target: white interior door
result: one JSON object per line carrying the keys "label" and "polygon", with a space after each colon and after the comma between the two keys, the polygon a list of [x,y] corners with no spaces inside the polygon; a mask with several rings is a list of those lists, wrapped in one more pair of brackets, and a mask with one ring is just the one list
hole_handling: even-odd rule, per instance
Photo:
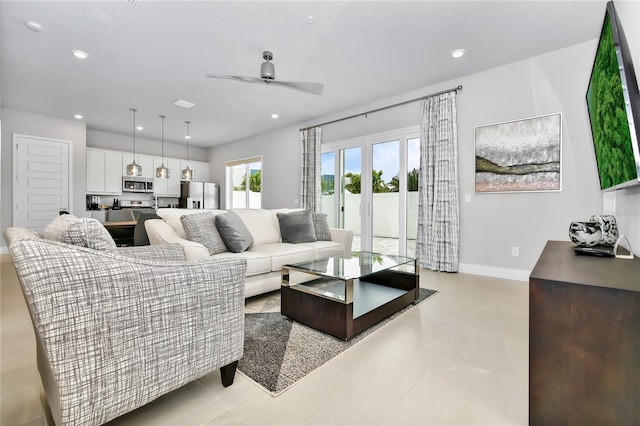
{"label": "white interior door", "polygon": [[63,210],[69,211],[70,205],[70,142],[66,141],[14,134],[13,138],[14,146],[13,160],[14,170],[14,179],[13,192],[14,206],[13,222],[14,226],[26,227],[39,232]]}

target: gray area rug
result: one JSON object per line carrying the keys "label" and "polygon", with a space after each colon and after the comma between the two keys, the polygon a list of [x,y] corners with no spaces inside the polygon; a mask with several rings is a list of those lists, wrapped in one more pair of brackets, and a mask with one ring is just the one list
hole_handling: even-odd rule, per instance
{"label": "gray area rug", "polygon": [[421,288],[419,297],[415,302],[349,340],[344,341],[293,321],[280,314],[280,291],[276,291],[248,299],[245,305],[245,337],[244,354],[238,365],[238,371],[260,385],[275,397],[304,377],[382,326],[436,293],[438,291]]}

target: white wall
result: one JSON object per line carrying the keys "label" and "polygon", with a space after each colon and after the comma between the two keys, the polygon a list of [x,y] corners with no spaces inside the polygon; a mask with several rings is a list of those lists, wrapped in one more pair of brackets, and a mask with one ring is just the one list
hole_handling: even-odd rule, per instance
{"label": "white wall", "polygon": [[[458,117],[461,223],[461,242],[460,261],[468,271],[490,268],[512,272],[523,279],[533,267],[547,240],[568,240],[568,228],[571,221],[588,219],[591,215],[603,213],[603,196],[600,192],[585,101],[585,94],[598,40],[594,40],[554,52],[503,66],[338,113],[279,131],[210,149],[210,161],[219,165],[217,180],[224,182],[224,161],[269,152],[271,160],[263,164],[263,178],[273,183],[264,189],[264,204],[266,208],[295,206],[291,201],[299,197],[299,141],[298,128],[361,112],[462,84],[464,88],[458,95]],[[562,146],[562,191],[541,193],[474,194],[474,128],[482,125],[558,112],[563,113]],[[401,107],[323,127],[323,141],[327,142],[419,124],[419,102]],[[617,198],[622,233],[638,234],[638,189],[619,191]],[[633,247],[640,247],[639,237],[631,235]],[[520,257],[511,256],[511,247],[519,247]],[[470,203],[464,203],[464,194],[472,194]]]}
{"label": "white wall", "polygon": [[263,156],[262,169],[262,208],[291,208],[298,207],[299,203],[300,169],[299,133],[297,127],[289,127],[278,131],[214,147],[209,149],[209,161],[211,165],[211,175],[212,181],[220,183],[221,189],[221,208],[226,208],[224,195],[225,187],[225,162],[240,159],[259,156]]}
{"label": "white wall", "polygon": [[[87,146],[91,147],[131,152],[133,148],[133,140],[132,135],[124,135],[94,130],[87,130],[86,141]],[[140,133],[136,133],[136,153],[160,156],[162,153],[162,144],[160,139],[154,139],[144,138]],[[169,143],[165,141],[164,148],[164,155],[171,158],[186,159],[187,155],[186,144],[179,144]],[[189,150],[189,160],[205,161],[203,159],[207,157],[207,149],[196,147],[190,145]]]}
{"label": "white wall", "polygon": [[[13,225],[13,210],[12,206],[13,188],[13,157],[12,142],[14,133],[71,141],[72,149],[72,194],[73,198],[70,206],[72,213],[80,216],[85,212],[86,164],[86,128],[83,122],[61,119],[39,114],[7,108],[2,108],[1,112],[2,120],[1,159],[1,185],[2,201],[0,209],[0,225],[2,230]],[[7,245],[2,239],[0,246]]]}

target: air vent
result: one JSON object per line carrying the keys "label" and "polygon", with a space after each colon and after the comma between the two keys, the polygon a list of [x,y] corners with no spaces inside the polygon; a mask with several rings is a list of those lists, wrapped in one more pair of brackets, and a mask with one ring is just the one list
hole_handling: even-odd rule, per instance
{"label": "air vent", "polygon": [[195,104],[187,101],[182,100],[178,100],[172,103],[174,104],[172,105],[183,108],[188,109],[189,109],[196,105]]}
{"label": "air vent", "polygon": [[139,2],[139,0],[121,0],[124,2],[128,4],[133,7],[137,7]]}

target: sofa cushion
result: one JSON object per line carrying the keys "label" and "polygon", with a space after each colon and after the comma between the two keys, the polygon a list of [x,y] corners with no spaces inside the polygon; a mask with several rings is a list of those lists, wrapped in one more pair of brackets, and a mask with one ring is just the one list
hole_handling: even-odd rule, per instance
{"label": "sofa cushion", "polygon": [[228,251],[228,250],[216,226],[214,213],[210,211],[204,211],[197,214],[183,215],[180,220],[184,228],[188,240],[200,243],[208,249],[210,255],[214,255],[220,253]]}
{"label": "sofa cushion", "polygon": [[323,213],[316,212],[312,212],[312,219],[316,236],[316,240],[321,241],[331,241],[331,237],[330,228],[328,222],[327,215]]}
{"label": "sofa cushion", "polygon": [[48,240],[60,242],[64,242],[64,238],[70,225],[80,219],[71,214],[64,214],[58,216],[54,219],[48,224],[47,224],[42,233],[42,238]]}
{"label": "sofa cushion", "polygon": [[283,265],[309,261],[314,260],[315,255],[315,251],[313,247],[309,247],[304,244],[275,243],[275,244],[252,245],[248,250],[254,253],[260,253],[271,256],[271,271],[280,271]]}
{"label": "sofa cushion", "polygon": [[235,253],[226,251],[226,252],[217,254],[211,257],[216,259],[235,258],[241,258],[246,259],[247,267],[246,276],[253,276],[271,272],[271,257],[267,254],[255,252],[245,251],[241,253]]}
{"label": "sofa cushion", "polygon": [[280,231],[272,216],[270,211],[265,209],[234,209],[233,211],[239,216],[253,237],[253,244],[257,245],[280,242]]}
{"label": "sofa cushion", "polygon": [[116,251],[117,247],[112,237],[103,225],[96,218],[82,218],[70,224],[63,238],[63,242],[96,250],[105,251]]}
{"label": "sofa cushion", "polygon": [[345,253],[345,247],[343,243],[332,241],[315,241],[317,242],[305,243],[299,244],[299,246],[307,247],[313,249],[315,253],[315,260],[320,259],[327,258],[333,256],[343,256]]}
{"label": "sofa cushion", "polygon": [[277,213],[277,217],[279,222],[281,238],[283,243],[297,243],[312,242],[317,240],[310,210],[302,210],[289,213]]}
{"label": "sofa cushion", "polygon": [[239,216],[234,211],[230,211],[223,214],[217,215],[215,218],[218,230],[225,244],[231,252],[239,253],[245,251],[253,242],[253,237]]}

